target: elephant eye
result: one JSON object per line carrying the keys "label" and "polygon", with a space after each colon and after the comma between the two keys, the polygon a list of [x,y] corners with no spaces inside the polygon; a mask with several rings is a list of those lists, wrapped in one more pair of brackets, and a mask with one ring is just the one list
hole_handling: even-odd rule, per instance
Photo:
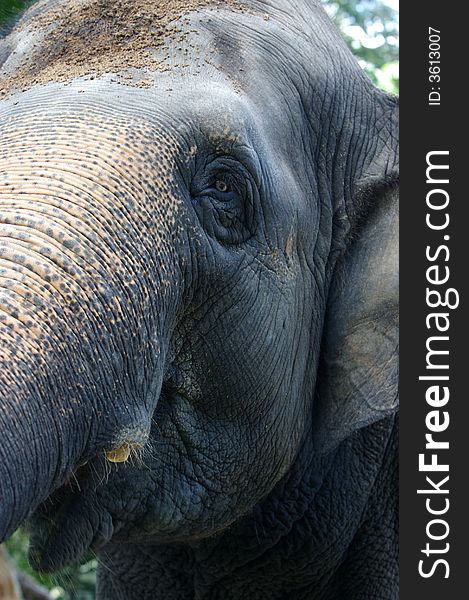
{"label": "elephant eye", "polygon": [[225,181],[221,179],[217,179],[215,183],[215,188],[218,192],[222,193],[226,193],[230,191],[230,185]]}
{"label": "elephant eye", "polygon": [[197,213],[201,223],[208,235],[225,244],[239,244],[251,237],[254,228],[253,219],[254,202],[253,195],[255,189],[249,170],[241,163],[230,157],[219,157],[208,164],[203,163],[202,169],[193,176],[190,191],[191,201]]}

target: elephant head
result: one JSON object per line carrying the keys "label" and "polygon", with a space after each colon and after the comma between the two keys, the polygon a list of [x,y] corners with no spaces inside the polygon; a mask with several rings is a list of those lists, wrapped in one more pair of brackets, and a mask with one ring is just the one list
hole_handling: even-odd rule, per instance
{"label": "elephant head", "polygon": [[304,0],[169,0],[165,2],[114,0],[43,0],[32,7],[0,45],[0,540],[10,535],[25,519],[31,518],[33,565],[49,571],[107,544],[133,541],[193,543],[224,531],[265,499],[301,459],[304,468],[331,454],[346,437],[396,411],[397,259],[397,101],[368,82],[318,3]]}

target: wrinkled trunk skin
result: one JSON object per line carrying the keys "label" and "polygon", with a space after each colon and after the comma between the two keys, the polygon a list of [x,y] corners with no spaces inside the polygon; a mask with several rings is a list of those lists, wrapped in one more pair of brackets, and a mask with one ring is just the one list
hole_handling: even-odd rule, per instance
{"label": "wrinkled trunk skin", "polygon": [[[64,483],[80,464],[125,442],[144,444],[150,428],[151,418],[161,387],[165,350],[164,330],[170,315],[165,307],[178,305],[174,295],[176,266],[171,261],[176,210],[168,174],[169,150],[162,150],[168,164],[158,163],[159,182],[150,184],[145,178],[156,145],[145,143],[146,129],[134,121],[130,132],[127,119],[97,113],[86,106],[78,106],[76,115],[69,110],[66,98],[44,112],[37,96],[20,111],[8,103],[0,118],[0,541],[9,536],[47,496]],[[148,195],[159,198],[159,204],[148,211]]]}
{"label": "wrinkled trunk skin", "polygon": [[58,485],[62,482],[66,475],[72,471],[79,451],[72,452],[72,448],[68,445],[66,452],[62,442],[67,436],[66,432],[47,426],[47,422],[52,423],[50,415],[46,415],[45,409],[40,416],[38,410],[34,410],[32,415],[26,416],[21,406],[25,400],[23,395],[14,396],[6,395],[2,388],[1,399],[0,429],[2,437],[0,451],[0,539],[3,540],[10,536],[28,515],[30,511]]}
{"label": "wrinkled trunk skin", "polygon": [[[78,405],[64,403],[66,386],[49,379],[54,370],[58,373],[58,365],[51,349],[53,325],[52,300],[35,270],[28,272],[27,261],[35,259],[30,249],[24,250],[13,236],[15,229],[6,223],[8,212],[2,195],[0,218],[0,433],[2,441],[0,447],[0,540],[7,538],[28,515],[31,509],[41,501],[72,471],[82,452],[84,434],[89,436],[90,432],[83,430],[80,436],[72,433]],[[56,342],[63,347],[55,352],[56,356],[64,352],[66,341],[62,338]],[[63,367],[60,379],[65,380],[68,375]],[[70,359],[66,364],[71,367]],[[17,237],[21,235],[18,228]]]}

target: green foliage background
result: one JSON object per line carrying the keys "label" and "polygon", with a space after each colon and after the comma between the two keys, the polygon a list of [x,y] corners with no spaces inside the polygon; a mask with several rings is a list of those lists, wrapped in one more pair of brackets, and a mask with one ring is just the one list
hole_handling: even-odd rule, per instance
{"label": "green foliage background", "polygon": [[[374,83],[383,88],[397,94],[399,87],[398,68],[399,49],[398,42],[398,13],[383,0],[321,0],[324,7],[342,31],[348,44]],[[28,536],[20,529],[7,543],[7,550],[18,568],[32,575],[51,592],[51,596],[59,600],[94,600],[95,576],[97,563],[95,558],[90,557],[81,565],[69,567],[57,575],[42,577],[32,571],[27,560]],[[21,11],[30,4],[33,0],[0,0],[0,36],[7,31],[8,26]]]}
{"label": "green foliage background", "polygon": [[399,58],[399,23],[397,11],[391,7],[390,3],[382,0],[321,0],[322,4],[341,30],[346,41],[364,69],[376,85],[397,94],[399,90],[398,62]]}
{"label": "green foliage background", "polygon": [[70,566],[55,575],[42,576],[32,570],[27,560],[28,546],[28,535],[24,530],[20,529],[5,544],[9,555],[16,567],[18,569],[29,574],[50,592],[51,597],[58,600],[94,600],[95,596],[95,589],[97,562],[95,558],[90,556],[86,558],[83,564]]}

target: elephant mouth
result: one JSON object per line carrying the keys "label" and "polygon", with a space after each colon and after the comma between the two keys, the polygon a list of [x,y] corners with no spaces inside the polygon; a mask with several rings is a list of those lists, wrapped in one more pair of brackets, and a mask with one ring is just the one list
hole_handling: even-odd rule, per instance
{"label": "elephant mouth", "polygon": [[96,501],[95,483],[97,475],[96,466],[93,462],[79,468],[35,510],[28,523],[30,538],[29,560],[33,568],[42,573],[51,573],[81,559],[88,551],[96,552],[111,540],[116,530],[111,514]]}

